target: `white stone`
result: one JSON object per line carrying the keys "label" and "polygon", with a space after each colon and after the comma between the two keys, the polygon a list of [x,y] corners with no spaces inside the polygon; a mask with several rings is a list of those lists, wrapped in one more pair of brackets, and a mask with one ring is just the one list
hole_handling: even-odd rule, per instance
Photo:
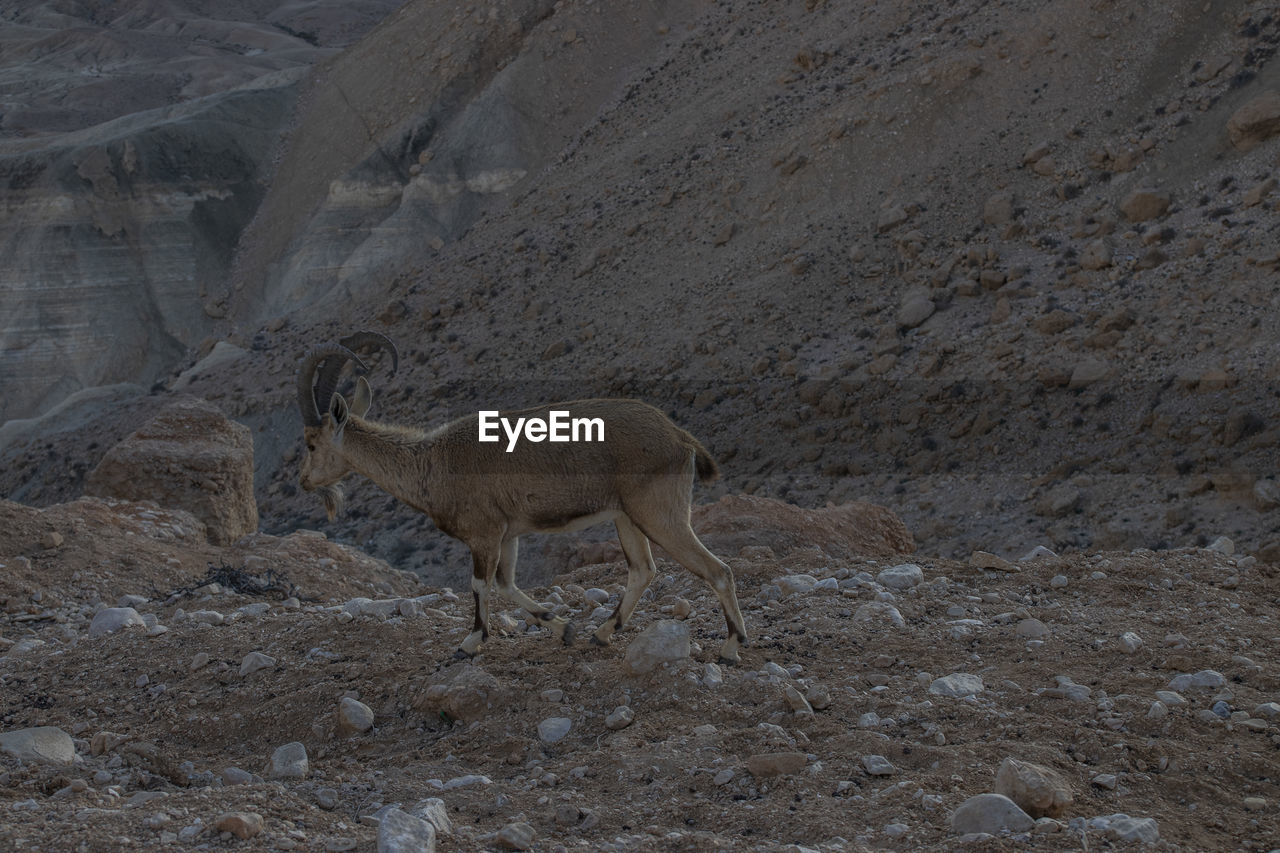
{"label": "white stone", "polygon": [[433,797],[421,800],[409,811],[412,815],[433,825],[438,835],[450,835],[453,831],[452,822],[448,815],[446,804],[442,799]]}
{"label": "white stone", "polygon": [[1019,562],[1025,562],[1043,558],[1056,558],[1057,554],[1045,546],[1037,545],[1030,551],[1019,559]]}
{"label": "white stone", "polygon": [[884,756],[872,754],[862,756],[862,764],[865,771],[868,775],[877,776],[887,776],[896,774],[899,771]]}
{"label": "white stone", "polygon": [[565,717],[551,717],[540,722],[537,727],[539,739],[546,744],[553,744],[564,738],[572,728],[572,720]]}
{"label": "white stone", "polygon": [[794,594],[810,593],[818,582],[817,578],[809,574],[797,574],[780,577],[775,582],[780,589],[783,596]]}
{"label": "white stone", "polygon": [[1060,588],[1065,588],[1069,583],[1069,579],[1065,576],[1060,574],[1053,577],[1050,582],[1050,586],[1055,589]]}
{"label": "white stone", "polygon": [[882,570],[877,576],[877,582],[889,589],[901,591],[913,588],[923,582],[923,570],[917,564],[904,563]]}
{"label": "white stone", "polygon": [[623,660],[623,669],[631,674],[645,674],[653,671],[663,665],[686,659],[690,656],[690,630],[687,623],[675,620],[661,620],[652,624],[630,642]]}
{"label": "white stone", "polygon": [[1175,691],[1165,690],[1157,690],[1155,693],[1156,699],[1165,705],[1170,708],[1179,707],[1187,704],[1186,699],[1179,693]]}
{"label": "white stone", "polygon": [[1126,632],[1119,637],[1119,645],[1122,651],[1127,654],[1133,654],[1140,650],[1143,646],[1143,641],[1139,635],[1133,632]]}
{"label": "white stone", "polygon": [[398,808],[392,808],[383,815],[378,825],[377,848],[378,853],[435,853],[436,830],[432,823],[407,813]]}
{"label": "white stone", "polygon": [[372,729],[374,722],[374,715],[372,710],[366,705],[350,697],[344,697],[339,701],[338,716],[338,724],[339,730],[345,733],[364,733]]}
{"label": "white stone", "polygon": [[611,730],[620,730],[630,725],[634,719],[634,713],[628,706],[623,705],[615,708],[605,719],[605,727]]}
{"label": "white stone", "polygon": [[1044,623],[1037,619],[1030,618],[1021,620],[1015,628],[1015,632],[1022,637],[1032,639],[1037,639],[1042,638],[1050,634],[1050,630]]}
{"label": "white stone", "polygon": [[1158,700],[1152,702],[1150,706],[1145,718],[1155,720],[1162,719],[1168,715],[1168,707],[1162,702]]}
{"label": "white stone", "polygon": [[272,754],[268,776],[272,779],[303,779],[309,774],[309,761],[304,745],[299,742],[290,742],[276,749]]}
{"label": "white stone", "polygon": [[954,831],[961,834],[982,833],[997,835],[1006,830],[1015,833],[1029,831],[1035,824],[1034,820],[1011,800],[1000,794],[987,793],[974,796],[967,800],[953,813],[951,823]]}
{"label": "white stone", "polygon": [[886,602],[876,601],[863,604],[858,607],[854,614],[854,621],[876,621],[887,620],[894,628],[904,628],[906,624],[904,619],[896,607]]}
{"label": "white stone", "polygon": [[76,756],[75,747],[71,737],[60,728],[49,726],[41,726],[0,733],[0,752],[13,756],[22,761],[64,765],[74,763]]}
{"label": "white stone", "polygon": [[222,625],[226,620],[221,612],[210,610],[198,610],[188,614],[188,618],[193,622],[212,625]]}
{"label": "white stone", "polygon": [[113,633],[128,628],[146,628],[146,623],[136,610],[131,607],[118,607],[101,609],[93,618],[89,630],[89,637],[98,637]]}
{"label": "white stone", "polygon": [[984,691],[984,685],[980,676],[964,673],[955,673],[935,679],[930,685],[928,692],[934,695],[961,697],[975,695]]}
{"label": "white stone", "polygon": [[263,653],[254,651],[250,653],[243,658],[239,671],[240,676],[245,676],[257,671],[274,666],[277,663],[275,659]]}

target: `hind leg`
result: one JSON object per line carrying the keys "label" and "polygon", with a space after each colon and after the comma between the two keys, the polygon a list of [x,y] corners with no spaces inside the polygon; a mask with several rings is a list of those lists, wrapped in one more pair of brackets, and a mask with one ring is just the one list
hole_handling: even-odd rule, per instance
{"label": "hind leg", "polygon": [[650,519],[651,526],[642,528],[647,536],[663,548],[678,562],[695,575],[707,582],[719,599],[727,623],[727,638],[720,651],[721,663],[736,664],[739,659],[739,647],[746,644],[748,639],[736,596],[732,570],[704,547],[688,523],[686,510],[684,519]]}
{"label": "hind leg", "polygon": [[562,617],[556,616],[521,590],[515,584],[515,569],[518,553],[518,538],[513,536],[503,540],[497,566],[498,592],[528,612],[533,618],[546,627],[567,646],[573,643],[574,629],[572,623]]}
{"label": "hind leg", "polygon": [[600,645],[608,645],[612,634],[623,627],[630,618],[639,598],[657,573],[647,537],[637,528],[624,513],[614,519],[620,542],[628,562],[628,577],[626,589],[615,610],[594,633],[593,642]]}

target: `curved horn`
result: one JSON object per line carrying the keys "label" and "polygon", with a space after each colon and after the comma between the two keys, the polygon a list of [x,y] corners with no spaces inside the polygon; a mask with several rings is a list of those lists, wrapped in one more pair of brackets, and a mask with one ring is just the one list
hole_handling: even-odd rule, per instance
{"label": "curved horn", "polygon": [[[322,419],[321,412],[328,410],[342,368],[348,360],[355,362],[363,372],[368,369],[357,355],[345,346],[335,345],[314,347],[304,357],[299,366],[297,382],[298,400],[304,424],[311,427],[320,426]],[[319,368],[319,382],[315,380]]]}
{"label": "curved horn", "polygon": [[340,345],[354,351],[365,348],[374,347],[386,350],[392,358],[391,371],[393,376],[398,367],[398,351],[394,343],[388,338],[380,333],[369,331],[359,331],[340,340]]}

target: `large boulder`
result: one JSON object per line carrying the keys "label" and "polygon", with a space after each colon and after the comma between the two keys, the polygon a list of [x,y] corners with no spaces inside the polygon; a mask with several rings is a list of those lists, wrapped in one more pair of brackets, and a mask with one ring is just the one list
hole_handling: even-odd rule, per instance
{"label": "large boulder", "polygon": [[208,539],[215,544],[228,544],[257,529],[258,515],[253,489],[253,445],[249,428],[228,420],[218,408],[205,401],[191,397],[171,404],[151,421],[111,449],[86,480],[86,494],[137,501],[151,500],[161,506],[189,511],[207,526]]}

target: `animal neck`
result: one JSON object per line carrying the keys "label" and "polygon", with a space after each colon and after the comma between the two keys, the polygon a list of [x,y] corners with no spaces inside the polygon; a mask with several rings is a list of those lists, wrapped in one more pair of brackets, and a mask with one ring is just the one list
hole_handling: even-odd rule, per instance
{"label": "animal neck", "polygon": [[425,479],[427,463],[427,434],[418,430],[373,422],[351,414],[343,431],[342,447],[343,454],[354,471],[365,476],[397,499],[424,511],[422,489]]}

